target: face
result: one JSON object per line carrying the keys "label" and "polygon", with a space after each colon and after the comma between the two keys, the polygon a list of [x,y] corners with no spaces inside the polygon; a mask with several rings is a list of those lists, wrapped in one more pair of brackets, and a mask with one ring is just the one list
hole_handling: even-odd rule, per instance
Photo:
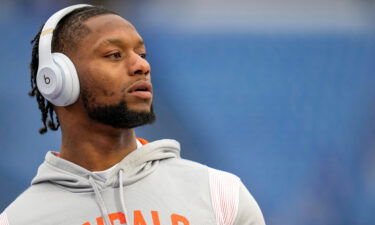
{"label": "face", "polygon": [[146,59],[146,50],[142,39],[133,26],[127,21],[116,15],[109,14],[94,17],[87,20],[84,24],[90,31],[87,36],[80,40],[71,57],[76,67],[80,81],[81,90],[80,101],[83,105],[90,118],[97,121],[111,126],[117,128],[131,128],[153,122],[155,119],[152,106],[152,89],[150,73],[150,66]]}

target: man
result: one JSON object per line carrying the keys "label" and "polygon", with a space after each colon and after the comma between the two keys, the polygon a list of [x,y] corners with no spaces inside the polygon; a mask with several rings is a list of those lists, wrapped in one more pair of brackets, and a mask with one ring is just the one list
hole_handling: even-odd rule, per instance
{"label": "man", "polygon": [[[212,169],[197,163],[181,159],[179,155],[179,143],[173,140],[161,140],[149,143],[135,137],[134,127],[152,123],[155,119],[152,104],[152,87],[150,73],[150,66],[146,59],[146,50],[142,39],[133,26],[127,21],[115,13],[100,7],[79,5],[65,10],[63,16],[60,11],[50,18],[32,42],[34,44],[31,65],[32,96],[36,96],[44,126],[39,133],[45,133],[49,129],[56,130],[61,126],[62,140],[60,152],[48,152],[44,163],[40,166],[31,186],[12,203],[0,216],[0,225],[49,225],[53,224],[66,225],[108,225],[113,224],[156,225],[261,225],[265,224],[260,210],[256,202],[238,178],[232,174]],[[49,28],[55,22],[58,26]]]}

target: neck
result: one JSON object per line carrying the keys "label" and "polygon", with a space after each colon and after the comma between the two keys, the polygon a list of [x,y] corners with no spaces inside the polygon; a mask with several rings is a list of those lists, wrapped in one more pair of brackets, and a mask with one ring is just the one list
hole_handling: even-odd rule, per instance
{"label": "neck", "polygon": [[84,124],[82,121],[77,121],[70,126],[65,125],[61,126],[62,132],[62,143],[60,151],[60,156],[65,159],[74,163],[91,171],[101,171],[109,168],[121,161],[124,157],[137,148],[136,139],[134,129],[117,129],[92,121],[88,121]]}

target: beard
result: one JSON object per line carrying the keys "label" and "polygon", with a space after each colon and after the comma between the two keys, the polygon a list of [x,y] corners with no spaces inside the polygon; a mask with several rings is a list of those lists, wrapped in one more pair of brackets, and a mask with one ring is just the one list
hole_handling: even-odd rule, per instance
{"label": "beard", "polygon": [[117,104],[110,105],[100,104],[94,104],[95,98],[91,96],[88,92],[83,90],[81,93],[82,98],[84,107],[88,115],[91,119],[100,123],[108,125],[114,128],[125,129],[129,129],[148,124],[152,124],[156,119],[152,103],[149,112],[140,112],[129,109],[127,105],[126,101],[122,100]]}

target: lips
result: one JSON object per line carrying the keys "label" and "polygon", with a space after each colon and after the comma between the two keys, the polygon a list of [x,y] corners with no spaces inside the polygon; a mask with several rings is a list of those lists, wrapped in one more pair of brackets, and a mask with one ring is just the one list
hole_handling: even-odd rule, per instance
{"label": "lips", "polygon": [[152,85],[149,81],[141,80],[136,82],[131,86],[130,87],[128,93],[130,93],[132,95],[142,99],[148,99],[152,98]]}

